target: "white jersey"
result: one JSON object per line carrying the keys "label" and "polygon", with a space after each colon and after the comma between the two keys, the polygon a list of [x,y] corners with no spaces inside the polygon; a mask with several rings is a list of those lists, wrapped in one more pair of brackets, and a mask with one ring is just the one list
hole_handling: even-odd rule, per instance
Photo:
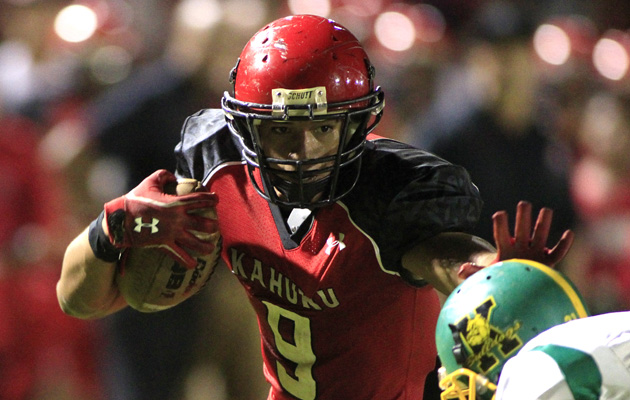
{"label": "white jersey", "polygon": [[571,321],[549,329],[529,341],[514,357],[507,361],[502,370],[496,394],[496,400],[525,400],[542,399],[546,400],[619,399],[630,399],[630,312],[619,312],[599,315]]}

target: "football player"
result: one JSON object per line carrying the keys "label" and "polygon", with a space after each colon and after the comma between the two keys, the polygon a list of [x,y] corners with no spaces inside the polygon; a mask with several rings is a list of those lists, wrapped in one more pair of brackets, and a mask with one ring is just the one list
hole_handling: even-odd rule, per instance
{"label": "football player", "polygon": [[439,317],[436,330],[436,342],[442,366],[439,372],[443,400],[450,399],[506,399],[536,400],[630,399],[630,312],[613,313],[589,317],[582,298],[573,285],[563,274],[544,265],[530,260],[513,259],[492,265],[473,275],[452,292],[445,302]]}
{"label": "football player", "polygon": [[[465,276],[492,262],[517,256],[554,264],[564,258],[574,236],[568,230],[553,249],[545,247],[553,212],[543,208],[532,231],[531,204],[518,204],[514,238],[509,232],[506,212],[499,212],[494,220],[497,248],[467,232],[477,222],[482,202],[478,191],[465,170],[431,154],[373,133],[385,107],[383,90],[374,84],[375,70],[359,41],[342,25],[320,16],[300,15],[278,19],[258,31],[245,46],[230,76],[234,88],[222,98],[222,109],[204,109],[186,120],[177,149],[176,176],[200,179],[209,192],[191,194],[182,199],[161,193],[164,184],[177,178],[165,170],[154,173],[129,194],[106,204],[100,217],[68,247],[57,292],[62,308],[71,315],[86,318],[106,316],[126,306],[112,280],[120,251],[130,247],[159,246],[187,267],[196,264],[187,249],[209,254],[213,247],[190,234],[189,230],[211,233],[217,230],[222,234],[222,258],[246,291],[259,320],[265,376],[271,385],[269,399],[422,399],[426,374],[434,369],[436,356],[434,332],[440,305],[435,289],[448,294]],[[204,220],[187,211],[216,206],[218,220]],[[153,233],[142,225],[155,218],[163,225]]]}

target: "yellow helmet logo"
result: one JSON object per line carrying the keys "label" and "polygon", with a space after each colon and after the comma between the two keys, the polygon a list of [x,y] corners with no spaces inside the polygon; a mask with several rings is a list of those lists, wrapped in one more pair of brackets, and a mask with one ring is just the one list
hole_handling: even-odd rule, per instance
{"label": "yellow helmet logo", "polygon": [[463,363],[466,367],[484,374],[499,364],[498,354],[503,358],[508,356],[520,348],[524,344],[517,333],[521,326],[520,321],[515,321],[513,325],[504,330],[490,323],[492,313],[496,303],[493,296],[491,296],[474,309],[474,315],[465,316],[456,323],[454,327],[458,332],[461,343],[464,347],[468,356]]}

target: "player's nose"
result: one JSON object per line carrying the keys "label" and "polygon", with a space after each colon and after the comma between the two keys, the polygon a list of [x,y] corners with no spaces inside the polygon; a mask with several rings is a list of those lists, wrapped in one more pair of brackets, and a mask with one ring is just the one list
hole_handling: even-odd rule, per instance
{"label": "player's nose", "polygon": [[291,150],[289,154],[289,158],[295,160],[303,160],[316,157],[314,155],[317,149],[316,148],[317,144],[314,138],[313,133],[309,128],[304,128],[297,131],[294,136],[292,142]]}

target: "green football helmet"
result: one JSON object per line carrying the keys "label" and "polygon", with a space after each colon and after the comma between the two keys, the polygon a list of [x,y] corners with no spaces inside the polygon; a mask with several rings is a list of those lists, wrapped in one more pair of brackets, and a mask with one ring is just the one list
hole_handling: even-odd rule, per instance
{"label": "green football helmet", "polygon": [[513,259],[494,264],[483,269],[468,278],[453,291],[443,305],[436,327],[436,345],[442,366],[439,373],[442,400],[450,399],[469,400],[493,398],[499,376],[505,362],[517,353],[522,346],[538,334],[552,327],[573,319],[587,317],[588,313],[581,296],[571,282],[560,272],[534,261],[519,259]]}

